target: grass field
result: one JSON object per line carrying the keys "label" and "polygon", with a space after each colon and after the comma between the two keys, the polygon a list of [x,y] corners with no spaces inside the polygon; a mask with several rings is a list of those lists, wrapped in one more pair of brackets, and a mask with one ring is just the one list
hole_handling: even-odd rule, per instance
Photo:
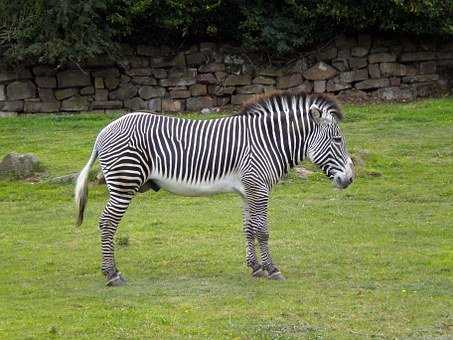
{"label": "grass field", "polygon": [[[359,178],[345,191],[337,190],[319,173],[304,181],[292,174],[274,189],[270,206],[271,247],[275,261],[287,278],[284,282],[252,279],[244,263],[245,247],[241,224],[241,200],[232,194],[202,198],[183,198],[163,192],[139,194],[133,201],[119,229],[118,236],[122,241],[117,247],[117,263],[129,282],[122,288],[106,288],[100,270],[100,251],[97,221],[107,197],[104,185],[90,187],[86,221],[79,229],[74,227],[73,186],[19,181],[0,181],[0,339],[44,338],[264,338],[329,338],[451,338],[453,332],[453,99],[438,99],[398,105],[346,106],[343,127],[351,153],[366,163],[359,170]],[[36,153],[52,177],[79,171],[87,161],[96,133],[114,117],[102,115],[67,115],[0,119],[0,156],[12,151]]]}

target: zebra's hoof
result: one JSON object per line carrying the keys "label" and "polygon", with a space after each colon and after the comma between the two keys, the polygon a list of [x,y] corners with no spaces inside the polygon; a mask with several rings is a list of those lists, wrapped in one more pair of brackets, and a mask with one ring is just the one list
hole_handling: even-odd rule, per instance
{"label": "zebra's hoof", "polygon": [[121,286],[126,284],[127,280],[118,272],[111,278],[106,282],[106,286],[112,287],[116,287]]}
{"label": "zebra's hoof", "polygon": [[257,278],[267,277],[267,275],[266,271],[261,268],[258,268],[258,269],[252,272],[252,277]]}
{"label": "zebra's hoof", "polygon": [[268,276],[269,279],[273,280],[277,280],[282,281],[287,279],[280,273],[282,272],[277,271],[273,273]]}

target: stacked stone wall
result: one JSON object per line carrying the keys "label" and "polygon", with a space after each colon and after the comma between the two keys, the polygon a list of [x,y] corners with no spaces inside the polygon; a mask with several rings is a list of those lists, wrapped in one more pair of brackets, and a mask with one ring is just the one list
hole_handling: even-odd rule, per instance
{"label": "stacked stone wall", "polygon": [[156,48],[147,46],[127,47],[124,51],[124,61],[114,62],[105,57],[98,58],[78,67],[64,69],[50,65],[38,65],[14,69],[0,66],[0,110],[3,114],[14,113],[145,110],[161,112],[196,111],[207,108],[231,104],[238,105],[257,95],[277,90],[329,93],[345,98],[393,100],[412,100],[419,97],[433,96],[450,91],[453,86],[453,43],[414,42],[405,38],[385,39],[363,35],[348,37],[341,35],[327,45],[305,53],[288,63],[272,62],[258,55],[250,56],[231,46],[209,43],[202,43],[182,51],[174,51],[166,47]]}

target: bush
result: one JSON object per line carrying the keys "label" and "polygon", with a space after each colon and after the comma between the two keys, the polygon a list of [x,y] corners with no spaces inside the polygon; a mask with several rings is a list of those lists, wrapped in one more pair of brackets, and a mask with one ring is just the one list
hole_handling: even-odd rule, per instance
{"label": "bush", "polygon": [[331,37],[340,32],[349,33],[365,32],[402,33],[420,36],[452,37],[453,33],[453,0],[308,0],[304,1],[288,0],[258,0],[254,1],[240,0],[75,0],[0,0],[0,51],[5,59],[16,62],[77,63],[99,54],[115,54],[116,43],[123,42],[138,44],[179,46],[206,40],[235,42],[250,50],[260,50],[270,54],[289,55]]}

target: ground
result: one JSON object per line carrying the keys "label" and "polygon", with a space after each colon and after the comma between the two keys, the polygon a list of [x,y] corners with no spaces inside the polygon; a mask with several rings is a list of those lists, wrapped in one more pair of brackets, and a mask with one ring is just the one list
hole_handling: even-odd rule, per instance
{"label": "ground", "polygon": [[[319,173],[304,181],[291,173],[273,192],[270,210],[271,235],[270,244],[275,260],[288,280],[283,282],[252,279],[244,263],[245,243],[241,230],[241,200],[232,194],[204,198],[183,198],[163,192],[139,194],[133,201],[119,229],[117,240],[117,256],[119,268],[129,280],[128,285],[120,288],[106,288],[100,272],[100,251],[97,221],[107,197],[105,187],[98,185],[90,187],[86,221],[79,229],[74,227],[73,187],[69,184],[21,181],[0,181],[0,339],[65,337],[70,338],[177,338],[181,337],[210,338],[410,338],[453,337],[453,120],[453,99],[447,98],[412,103],[363,106],[346,106],[343,127],[350,151],[361,165],[358,179],[346,191],[337,190]],[[0,119],[0,156],[12,151],[36,153],[52,177],[79,171],[88,160],[96,133],[114,116],[84,114],[67,116],[40,116]]]}

